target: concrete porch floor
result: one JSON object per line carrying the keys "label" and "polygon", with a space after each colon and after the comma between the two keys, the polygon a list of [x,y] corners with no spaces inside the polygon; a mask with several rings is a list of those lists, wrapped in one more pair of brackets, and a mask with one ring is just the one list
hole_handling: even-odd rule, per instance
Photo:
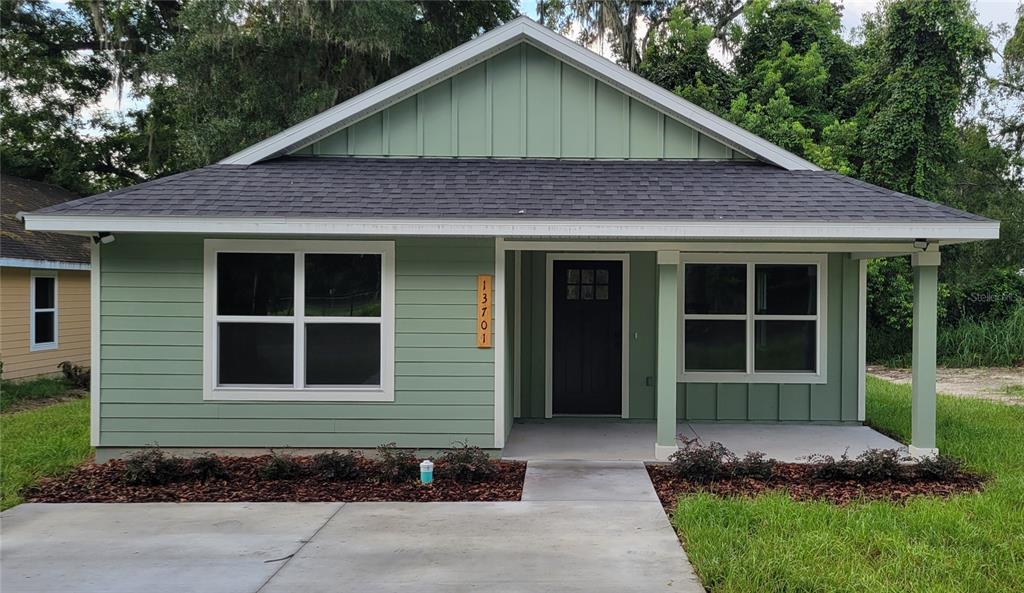
{"label": "concrete porch floor", "polygon": [[[799,462],[809,455],[819,453],[837,457],[847,452],[852,458],[871,448],[894,448],[906,452],[904,445],[866,426],[843,425],[722,423],[683,422],[677,425],[677,434],[690,439],[695,438],[701,443],[719,442],[741,457],[748,451],[759,451],[782,462]],[[653,461],[656,427],[654,422],[570,421],[556,420],[519,423],[514,425],[503,453],[503,458],[526,460],[560,460]]]}

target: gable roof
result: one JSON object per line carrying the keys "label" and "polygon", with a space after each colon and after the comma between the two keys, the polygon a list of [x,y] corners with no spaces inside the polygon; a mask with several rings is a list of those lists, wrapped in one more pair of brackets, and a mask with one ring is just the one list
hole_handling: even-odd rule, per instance
{"label": "gable roof", "polygon": [[0,175],[0,258],[4,265],[11,265],[15,259],[26,262],[58,262],[78,264],[88,264],[90,260],[89,240],[78,237],[46,232],[28,231],[17,216],[19,212],[32,211],[54,206],[75,199],[76,195],[62,188],[41,182],[6,175]]}
{"label": "gable roof", "polygon": [[72,230],[258,233],[313,233],[378,235],[571,236],[652,238],[801,238],[857,240],[968,240],[998,237],[998,222],[825,171],[789,171],[754,161],[604,161],[592,160],[315,157],[284,157],[247,166],[219,164],[112,192],[58,205],[30,215],[34,226]]}
{"label": "gable roof", "polygon": [[565,62],[643,103],[691,126],[700,132],[744,154],[789,170],[821,170],[817,166],[691,103],[525,17],[520,17],[344,102],[222,160],[222,164],[250,165],[263,160],[282,156],[308,145],[506,50],[520,43],[527,43]]}

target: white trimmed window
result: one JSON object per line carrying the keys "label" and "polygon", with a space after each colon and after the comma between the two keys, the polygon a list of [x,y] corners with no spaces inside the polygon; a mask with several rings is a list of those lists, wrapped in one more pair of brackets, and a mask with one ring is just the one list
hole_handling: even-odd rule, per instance
{"label": "white trimmed window", "polygon": [[680,380],[688,382],[805,383],[826,383],[826,314],[827,257],[823,255],[765,255],[757,254],[689,255],[684,253],[681,258],[680,285]]}
{"label": "white trimmed window", "polygon": [[31,270],[30,275],[30,351],[37,351],[54,349],[58,348],[58,314],[57,291],[57,272],[47,270]]}
{"label": "white trimmed window", "polygon": [[209,240],[205,241],[204,280],[204,399],[227,400],[393,401],[394,374],[394,246],[392,242],[253,240]]}

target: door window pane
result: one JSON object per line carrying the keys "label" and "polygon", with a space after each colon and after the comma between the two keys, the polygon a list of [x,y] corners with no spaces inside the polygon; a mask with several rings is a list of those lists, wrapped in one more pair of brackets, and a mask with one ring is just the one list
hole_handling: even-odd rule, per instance
{"label": "door window pane", "polygon": [[381,254],[306,254],[305,259],[305,315],[312,316],[378,317],[381,313]]}
{"label": "door window pane", "polygon": [[375,323],[349,323],[341,324],[317,323],[306,325],[306,385],[380,385],[380,326]]}
{"label": "door window pane", "polygon": [[33,344],[47,344],[55,341],[55,313],[51,311],[47,312],[38,312],[34,313],[34,329]]}
{"label": "door window pane", "polygon": [[746,314],[746,264],[685,264],[685,314]]}
{"label": "door window pane", "polygon": [[35,300],[34,305],[36,309],[50,309],[55,307],[55,293],[54,289],[55,285],[55,278],[49,277],[38,276],[34,278],[35,288]]}
{"label": "door window pane", "polygon": [[769,315],[815,315],[817,311],[817,265],[779,265],[755,265],[755,282],[756,292],[755,313]]}
{"label": "door window pane", "polygon": [[579,285],[568,285],[566,288],[566,300],[579,300]]}
{"label": "door window pane", "polygon": [[293,315],[294,301],[294,255],[286,253],[217,253],[217,314],[222,315],[287,316]]}
{"label": "door window pane", "polygon": [[685,320],[685,336],[684,351],[686,371],[746,371],[746,322],[741,320],[691,320]]}
{"label": "door window pane", "polygon": [[222,385],[293,385],[293,325],[289,323],[221,323],[219,325],[219,344],[218,348],[219,366],[218,383]]}
{"label": "door window pane", "polygon": [[755,324],[755,342],[754,361],[755,371],[797,371],[814,372],[816,368],[816,322],[812,320],[781,321],[777,320],[757,320]]}

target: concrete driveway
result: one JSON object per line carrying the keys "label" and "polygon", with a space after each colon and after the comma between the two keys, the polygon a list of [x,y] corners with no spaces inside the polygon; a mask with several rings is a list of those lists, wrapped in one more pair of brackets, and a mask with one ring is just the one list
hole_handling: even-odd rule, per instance
{"label": "concrete driveway", "polygon": [[0,515],[0,589],[5,593],[53,592],[110,593],[340,593],[409,592],[601,592],[646,591],[703,592],[655,495],[641,463],[530,462],[522,501],[494,503],[210,503],[188,504],[23,504]]}

